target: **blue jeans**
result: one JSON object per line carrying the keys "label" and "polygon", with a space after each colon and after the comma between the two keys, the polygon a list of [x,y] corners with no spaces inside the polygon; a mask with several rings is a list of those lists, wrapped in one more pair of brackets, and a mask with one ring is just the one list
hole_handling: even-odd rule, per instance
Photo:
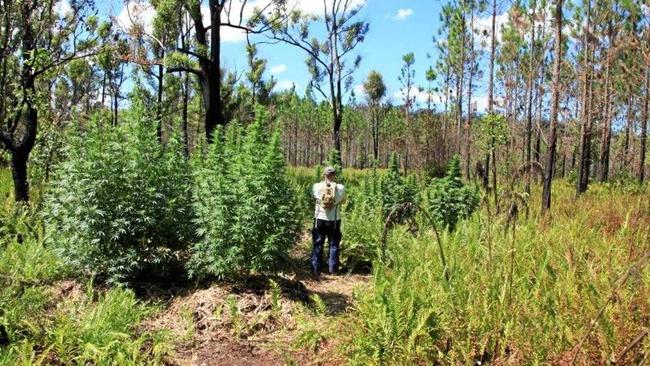
{"label": "blue jeans", "polygon": [[318,273],[320,268],[324,243],[327,237],[329,248],[329,255],[328,266],[329,272],[333,274],[338,271],[339,263],[339,247],[342,236],[340,228],[341,220],[331,221],[316,219],[312,230],[313,246],[311,261],[312,270],[314,273]]}

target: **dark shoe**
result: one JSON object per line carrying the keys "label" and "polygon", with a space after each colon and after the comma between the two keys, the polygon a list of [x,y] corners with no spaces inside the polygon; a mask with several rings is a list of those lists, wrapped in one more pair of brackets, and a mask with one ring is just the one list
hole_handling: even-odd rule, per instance
{"label": "dark shoe", "polygon": [[312,279],[316,281],[320,281],[321,279],[320,273],[318,272],[312,271]]}

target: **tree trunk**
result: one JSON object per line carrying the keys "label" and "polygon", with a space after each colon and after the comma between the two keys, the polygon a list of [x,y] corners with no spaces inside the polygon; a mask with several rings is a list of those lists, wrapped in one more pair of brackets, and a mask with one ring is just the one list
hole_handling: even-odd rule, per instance
{"label": "tree trunk", "polygon": [[[488,101],[488,113],[493,114],[494,112],[494,71],[496,47],[496,25],[497,7],[496,0],[493,0],[492,5],[491,36],[491,43],[489,67]],[[492,151],[487,151],[485,158],[485,177],[484,184],[487,188],[489,184],[490,166],[491,154],[494,158],[495,152],[494,139],[492,139]],[[493,171],[494,175],[493,180],[494,201],[495,207],[498,206],[496,189],[497,191],[496,180],[496,160],[492,158],[492,165],[494,165]]]}
{"label": "tree trunk", "polygon": [[470,30],[470,48],[469,53],[470,66],[468,84],[467,120],[465,127],[465,140],[464,144],[465,148],[465,177],[469,180],[471,176],[471,140],[472,108],[472,100],[473,78],[475,70],[475,60],[476,58],[474,52],[474,5],[471,3]]}
{"label": "tree trunk", "polygon": [[613,29],[611,23],[608,30],[609,48],[606,56],[605,77],[605,101],[603,106],[605,118],[603,125],[600,154],[600,167],[598,171],[598,179],[600,182],[604,182],[608,179],[609,171],[611,132],[612,110],[614,109],[610,106],[611,90],[611,74],[611,54],[613,38]]}
{"label": "tree trunk", "polygon": [[640,184],[643,184],[644,180],[645,170],[645,158],[647,146],[647,140],[648,114],[650,94],[650,67],[646,66],[645,79],[645,94],[643,107],[643,111],[641,121],[640,152],[640,166],[638,179]]}
{"label": "tree trunk", "polygon": [[333,115],[333,136],[332,134],[334,148],[338,153],[340,157],[341,151],[341,146],[340,129],[342,122],[342,115],[336,109]]}
{"label": "tree trunk", "polygon": [[[164,69],[163,65],[158,65],[158,73],[156,78],[158,82],[157,89],[157,137],[159,142],[162,142],[163,134],[163,85]],[[163,51],[161,59],[164,59],[164,53]]]}
{"label": "tree trunk", "polygon": [[27,202],[29,199],[29,187],[27,171],[28,154],[23,151],[11,151],[11,162],[12,174],[14,185],[14,194],[16,202]]}
{"label": "tree trunk", "polygon": [[531,162],[532,128],[533,104],[533,95],[535,75],[534,71],[535,39],[535,29],[536,7],[536,0],[532,0],[531,6],[532,8],[531,37],[528,75],[527,96],[527,113],[526,126],[525,149],[526,176],[525,191],[530,196],[532,168]]}
{"label": "tree trunk", "polygon": [[[185,156],[189,158],[190,151],[189,147],[190,143],[189,139],[188,116],[189,90],[189,76],[187,72],[183,72],[183,83],[182,90],[183,88],[182,107],[182,118],[181,122]],[[181,46],[184,50],[186,47],[185,33],[189,30],[183,28],[183,19],[187,19],[184,13],[179,19],[179,29],[181,30],[180,34]],[[189,24],[187,27],[189,28]]]}
{"label": "tree trunk", "polygon": [[633,102],[633,98],[630,94],[627,98],[626,124],[625,131],[624,143],[623,152],[623,160],[621,163],[621,169],[625,169],[629,164],[629,150],[631,133],[633,121],[633,108],[632,110]]}
{"label": "tree trunk", "polygon": [[[221,96],[221,84],[222,78],[220,66],[221,46],[221,26],[221,15],[223,8],[219,0],[209,0],[209,6],[211,26],[210,28],[209,57],[201,57],[197,60],[201,72],[197,75],[201,89],[203,105],[205,112],[204,119],[205,133],[208,142],[212,142],[212,138],[213,132],[217,125],[226,125],[223,112],[223,106]],[[200,6],[201,2],[191,2],[187,10],[193,19],[195,31],[195,37],[198,44],[202,47],[208,49],[208,40],[207,36],[208,28],[204,27]]]}
{"label": "tree trunk", "polygon": [[562,57],[562,33],[563,13],[562,8],[563,4],[563,0],[556,0],[555,19],[555,40],[554,51],[555,55],[553,72],[552,89],[551,115],[550,130],[546,164],[544,172],[544,177],[542,199],[542,213],[551,208],[551,198],[552,182],[556,153],[556,134],[559,102],[560,80],[560,69]]}
{"label": "tree trunk", "polygon": [[591,106],[592,88],[590,67],[591,67],[590,59],[591,53],[587,34],[590,28],[591,14],[591,0],[587,0],[587,11],[586,28],[583,40],[584,55],[583,78],[582,115],[582,121],[580,135],[580,158],[578,170],[578,174],[576,184],[576,195],[579,195],[587,190],[588,187],[591,156],[591,129],[592,125],[591,116]]}
{"label": "tree trunk", "polygon": [[189,139],[188,116],[189,91],[189,76],[185,72],[184,78],[182,109],[182,125],[183,139],[185,150],[185,155],[188,156],[190,151],[189,147],[190,143]]}

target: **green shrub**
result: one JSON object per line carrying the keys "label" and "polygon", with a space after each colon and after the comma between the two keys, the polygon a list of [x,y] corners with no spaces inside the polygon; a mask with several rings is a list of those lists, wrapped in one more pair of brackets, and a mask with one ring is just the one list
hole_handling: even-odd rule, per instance
{"label": "green shrub", "polygon": [[383,228],[381,185],[382,176],[376,169],[372,169],[369,173],[364,174],[359,184],[349,183],[346,187],[346,200],[343,207],[344,213],[342,222],[343,238],[340,254],[341,264],[350,271],[360,270],[364,267],[370,268],[373,261],[378,255],[378,245]]}
{"label": "green shrub", "polygon": [[438,179],[433,179],[430,184],[428,191],[429,210],[434,220],[440,225],[447,228],[451,231],[454,230],[459,220],[467,217],[473,213],[480,203],[480,192],[474,187],[464,185],[461,178],[459,158],[455,157],[451,160],[446,177]]}
{"label": "green shrub", "polygon": [[[384,220],[396,209],[401,205],[409,203],[417,203],[417,187],[414,182],[405,180],[400,173],[397,155],[392,153],[390,159],[388,171],[381,179],[381,188],[382,210]],[[412,208],[395,213],[394,222],[402,222],[406,219],[414,214],[415,210]]]}
{"label": "green shrub", "polygon": [[300,228],[300,213],[296,206],[294,192],[288,178],[278,132],[269,138],[266,134],[265,112],[258,108],[255,121],[245,132],[236,124],[231,124],[225,132],[217,131],[209,151],[197,164],[195,188],[193,194],[199,240],[192,248],[192,256],[188,264],[190,277],[216,276],[221,278],[230,277],[249,272],[262,272],[275,270],[286,258],[288,251],[295,242]]}
{"label": "green shrub", "polygon": [[186,247],[193,238],[191,195],[191,175],[179,138],[173,137],[163,146],[157,140],[154,121],[143,117],[144,113],[136,104],[127,114],[123,123],[117,127],[91,126],[87,132],[73,137],[66,152],[67,157],[57,168],[46,199],[45,216],[51,243],[55,246],[65,262],[82,271],[105,275],[111,280],[121,281],[143,275],[165,276],[176,261],[177,251]]}

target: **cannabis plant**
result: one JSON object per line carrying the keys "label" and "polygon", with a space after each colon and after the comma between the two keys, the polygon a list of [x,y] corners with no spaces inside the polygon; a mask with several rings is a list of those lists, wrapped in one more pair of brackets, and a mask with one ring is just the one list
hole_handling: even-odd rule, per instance
{"label": "cannabis plant", "polygon": [[56,168],[50,189],[45,198],[45,219],[50,242],[66,263],[80,271],[106,276],[110,280],[123,281],[139,276],[164,276],[177,261],[177,251],[184,249],[193,238],[191,197],[190,193],[191,177],[189,166],[183,154],[181,141],[173,135],[163,146],[157,140],[154,121],[146,117],[142,108],[137,103],[126,113],[124,122],[115,128],[96,124],[72,137],[66,152],[66,157]]}
{"label": "cannabis plant", "polygon": [[431,215],[438,225],[451,231],[454,230],[459,220],[469,216],[478,206],[480,202],[480,192],[474,187],[465,185],[461,179],[460,164],[458,157],[454,157],[451,161],[445,178],[433,179],[431,182],[428,191],[429,210]]}
{"label": "cannabis plant", "polygon": [[218,129],[208,153],[197,166],[193,196],[199,240],[192,248],[192,256],[188,264],[190,277],[210,277],[229,278],[251,272],[264,272],[273,270],[285,259],[290,248],[295,243],[300,227],[300,213],[296,206],[295,194],[289,181],[281,149],[279,133],[267,136],[266,115],[261,108],[256,111],[256,121],[245,131],[235,122],[224,131]]}

